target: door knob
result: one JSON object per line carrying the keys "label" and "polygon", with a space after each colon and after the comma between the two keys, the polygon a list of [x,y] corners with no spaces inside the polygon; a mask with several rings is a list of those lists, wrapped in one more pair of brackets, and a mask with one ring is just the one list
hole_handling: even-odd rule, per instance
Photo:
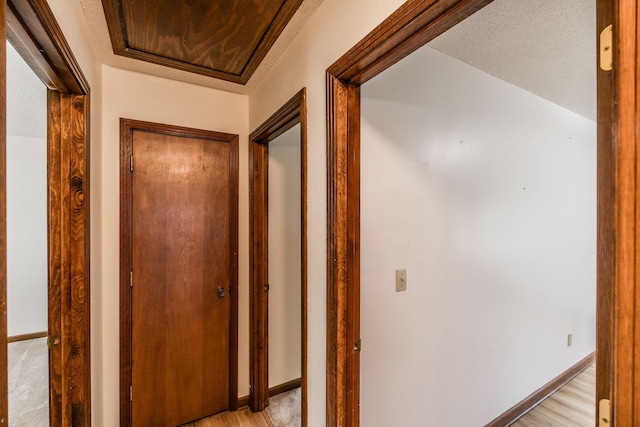
{"label": "door knob", "polygon": [[225,288],[221,286],[216,289],[216,292],[219,298],[224,298],[226,294],[225,289]]}

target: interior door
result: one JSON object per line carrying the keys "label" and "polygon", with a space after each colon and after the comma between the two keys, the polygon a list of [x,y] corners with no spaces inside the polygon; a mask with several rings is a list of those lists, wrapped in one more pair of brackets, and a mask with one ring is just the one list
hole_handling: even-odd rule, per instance
{"label": "interior door", "polygon": [[211,135],[194,134],[184,129],[178,134],[154,125],[146,129],[140,125],[130,131],[130,194],[131,236],[130,245],[131,381],[130,386],[131,426],[177,426],[230,408],[237,399],[233,385],[237,380],[234,372],[234,326],[235,310],[231,295],[237,294],[237,249],[237,144]]}

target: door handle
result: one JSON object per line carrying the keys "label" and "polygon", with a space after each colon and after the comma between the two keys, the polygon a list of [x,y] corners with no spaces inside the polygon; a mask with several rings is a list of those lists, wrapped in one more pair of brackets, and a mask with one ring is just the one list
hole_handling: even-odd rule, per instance
{"label": "door handle", "polygon": [[226,294],[225,289],[225,288],[221,286],[216,289],[217,296],[221,299],[224,298]]}

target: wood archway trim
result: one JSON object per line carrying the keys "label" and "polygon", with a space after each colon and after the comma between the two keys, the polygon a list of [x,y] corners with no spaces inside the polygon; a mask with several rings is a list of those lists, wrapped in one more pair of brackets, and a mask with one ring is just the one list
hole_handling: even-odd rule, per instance
{"label": "wood archway trim", "polygon": [[268,373],[268,293],[265,287],[268,282],[268,144],[279,136],[299,123],[301,128],[300,142],[301,170],[301,310],[302,317],[301,356],[302,427],[307,425],[307,254],[307,125],[306,88],[303,88],[251,134],[249,138],[250,202],[250,317],[250,388],[249,405],[252,411],[263,411],[268,405],[269,394]]}
{"label": "wood archway trim", "polygon": [[[91,422],[90,386],[89,227],[89,106],[90,88],[46,0],[9,0],[0,9],[8,40],[48,88],[47,104],[48,186],[49,272],[49,336],[59,336],[59,345],[50,351],[50,418],[52,426],[89,426]],[[0,141],[0,207],[2,220],[0,224],[0,250],[2,262],[0,270],[0,346],[0,367],[0,383],[7,385],[6,334],[6,170],[6,123],[2,114],[2,135]],[[6,385],[0,396],[0,426],[8,425],[8,399]],[[4,45],[2,51],[2,106],[6,105],[6,71]]]}

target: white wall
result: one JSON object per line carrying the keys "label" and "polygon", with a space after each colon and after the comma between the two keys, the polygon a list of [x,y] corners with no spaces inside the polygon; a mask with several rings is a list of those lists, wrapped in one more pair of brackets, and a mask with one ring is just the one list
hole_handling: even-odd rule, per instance
{"label": "white wall", "polygon": [[292,128],[269,143],[268,198],[269,271],[269,386],[273,387],[301,377],[301,195],[300,124]]}
{"label": "white wall", "polygon": [[[432,49],[427,46],[363,86],[362,123],[361,264],[362,294],[361,423],[367,426],[410,425],[474,426],[484,425],[592,352],[595,348],[596,136],[595,123]],[[407,268],[408,291],[395,293],[395,269]],[[573,333],[573,347],[566,347],[568,334]]]}
{"label": "white wall", "polygon": [[46,139],[11,135],[7,135],[7,260],[8,336],[48,331],[47,290],[48,277],[47,250],[47,148]]}
{"label": "white wall", "polygon": [[248,396],[248,247],[248,161],[247,148],[248,126],[248,97],[183,83],[103,66],[103,172],[104,176],[102,185],[103,287],[101,296],[102,316],[102,333],[101,338],[104,411],[102,426],[118,426],[119,418],[119,211],[119,118],[127,118],[196,128],[240,135],[239,160],[239,333],[239,350],[239,396]]}
{"label": "white wall", "polygon": [[405,0],[370,1],[366,0],[325,0],[265,77],[250,95],[250,129],[255,129],[303,87],[307,87],[308,123],[308,323],[308,393],[309,427],[325,426],[326,414],[326,230],[326,107],[325,70],[335,61],[400,6]]}

